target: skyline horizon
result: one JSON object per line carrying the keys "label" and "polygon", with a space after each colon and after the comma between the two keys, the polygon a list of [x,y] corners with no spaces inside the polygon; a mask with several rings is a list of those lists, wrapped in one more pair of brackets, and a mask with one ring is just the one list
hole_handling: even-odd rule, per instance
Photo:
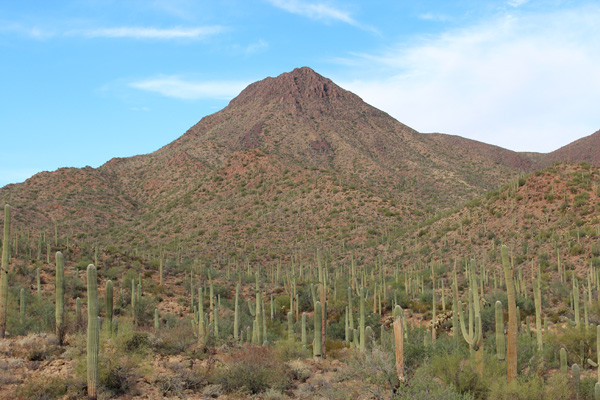
{"label": "skyline horizon", "polygon": [[386,0],[375,5],[365,1],[313,0],[231,0],[228,4],[182,0],[126,1],[117,3],[110,0],[83,2],[67,0],[32,6],[26,3],[0,4],[0,46],[9,61],[0,65],[3,81],[1,132],[5,132],[0,150],[0,186],[24,181],[38,172],[67,167],[99,166],[111,159],[151,153],[178,138],[201,119],[222,109],[249,84],[306,65],[417,132],[454,135],[519,152],[549,153],[599,130],[596,105],[600,100],[600,53],[595,51],[600,40],[600,6],[592,1],[498,0],[483,3],[473,0],[452,4],[439,0],[407,4]]}

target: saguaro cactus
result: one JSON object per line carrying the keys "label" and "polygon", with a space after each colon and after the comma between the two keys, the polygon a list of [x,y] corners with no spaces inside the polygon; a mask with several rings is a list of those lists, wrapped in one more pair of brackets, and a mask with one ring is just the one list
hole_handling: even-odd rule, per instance
{"label": "saguaro cactus", "polygon": [[25,293],[24,288],[21,288],[20,291],[20,303],[19,301],[20,307],[20,322],[22,325],[25,321]]}
{"label": "saguaro cactus", "polygon": [[533,290],[535,306],[536,316],[535,314],[536,322],[536,333],[537,347],[539,352],[542,352],[543,348],[542,324],[541,313],[541,290],[540,285],[539,274],[538,273],[538,279],[533,278]]}
{"label": "saguaro cactus", "polygon": [[502,304],[500,301],[496,301],[495,306],[495,324],[496,340],[497,360],[501,361],[505,360],[506,354],[505,340],[504,331],[504,320]]}
{"label": "saguaro cactus", "polygon": [[56,298],[55,311],[56,333],[60,344],[62,345],[64,337],[64,275],[64,258],[62,252],[56,252],[55,258],[56,260]]}
{"label": "saguaro cactus", "polygon": [[163,264],[163,260],[162,255],[160,259],[159,270],[159,285],[162,286],[163,286],[163,271],[164,269]]}
{"label": "saguaro cactus", "polygon": [[315,359],[320,359],[322,355],[322,346],[321,335],[322,323],[321,316],[322,310],[320,301],[316,301],[314,308],[314,332],[313,351],[313,355]]}
{"label": "saguaro cactus", "polygon": [[[481,331],[482,327],[480,315],[477,313],[474,317],[474,332],[471,334],[468,332],[465,323],[465,316],[462,310],[462,304],[459,300],[458,305],[459,316],[461,331],[464,339],[469,345],[470,349],[476,352],[480,351],[481,341]],[[469,296],[472,296],[472,291],[473,290],[469,289]]]}
{"label": "saguaro cactus", "polygon": [[136,314],[136,293],[136,288],[135,279],[131,279],[131,314],[134,322],[135,324]]}
{"label": "saguaro cactus", "polygon": [[507,351],[506,357],[507,367],[507,379],[509,383],[516,379],[517,375],[517,317],[515,297],[515,289],[513,277],[513,272],[509,260],[507,246],[503,245],[501,249],[501,253],[507,293],[508,318]]}
{"label": "saguaro cactus", "polygon": [[199,315],[198,324],[198,333],[197,335],[199,344],[203,346],[206,342],[206,336],[204,320],[204,307],[203,290],[201,286],[198,289],[198,311]]}
{"label": "saguaro cactus", "polygon": [[293,321],[293,316],[291,311],[290,310],[287,314],[288,330],[288,340],[292,341],[294,340]]}
{"label": "saguaro cactus", "polygon": [[563,373],[566,377],[568,368],[567,363],[567,357],[566,350],[563,348],[561,348],[559,353],[560,355],[560,368],[562,373]]}
{"label": "saguaro cactus", "polygon": [[97,287],[97,277],[96,268],[93,264],[89,264],[87,268],[88,313],[87,344],[87,383],[88,399],[95,400],[97,397],[98,367],[99,335],[98,312]]}
{"label": "saguaro cactus", "polygon": [[41,285],[40,272],[40,268],[37,268],[36,271],[36,277],[37,295],[39,297],[41,297]]}
{"label": "saguaro cactus", "polygon": [[306,323],[306,313],[304,312],[302,313],[301,324],[301,339],[303,348],[306,348],[307,344],[307,340]]}
{"label": "saguaro cactus", "polygon": [[235,341],[239,340],[239,301],[240,283],[238,283],[236,287],[235,301],[234,308],[234,324],[233,331],[234,329],[233,336]]}
{"label": "saguaro cactus", "polygon": [[397,304],[393,313],[394,320],[393,324],[396,361],[396,370],[398,378],[400,382],[405,382],[404,371],[403,346],[404,342],[404,337],[402,317],[402,308]]}
{"label": "saguaro cactus", "polygon": [[360,311],[359,330],[360,350],[363,351],[365,350],[365,288],[363,287],[360,294]]}
{"label": "saguaro cactus", "polygon": [[587,363],[593,367],[597,368],[597,372],[598,376],[597,380],[600,384],[600,331],[600,325],[597,325],[596,329],[597,331],[597,363],[590,359],[587,359]]}
{"label": "saguaro cactus", "polygon": [[76,329],[78,330],[82,328],[83,321],[81,307],[81,299],[78,297],[77,296],[76,303]]}
{"label": "saguaro cactus", "polygon": [[105,308],[106,316],[105,320],[106,322],[106,332],[110,335],[112,332],[113,305],[113,283],[111,280],[107,280],[105,288],[105,297],[106,305],[105,303],[106,310]]}
{"label": "saguaro cactus", "polygon": [[353,315],[352,298],[352,288],[348,286],[347,290],[348,298],[348,312],[349,332],[349,336],[348,340],[352,342],[352,337],[354,329],[354,319]]}
{"label": "saguaro cactus", "polygon": [[8,298],[8,283],[10,240],[10,206],[6,203],[5,208],[4,227],[2,253],[2,261],[0,269],[0,338],[4,338],[6,329],[7,306]]}
{"label": "saguaro cactus", "polygon": [[577,399],[579,398],[580,390],[580,368],[577,363],[572,365],[573,386],[574,391]]}
{"label": "saguaro cactus", "polygon": [[579,289],[577,280],[577,276],[576,276],[574,271],[572,271],[573,296],[574,317],[575,319],[576,327],[579,328],[580,326],[580,315],[579,294]]}

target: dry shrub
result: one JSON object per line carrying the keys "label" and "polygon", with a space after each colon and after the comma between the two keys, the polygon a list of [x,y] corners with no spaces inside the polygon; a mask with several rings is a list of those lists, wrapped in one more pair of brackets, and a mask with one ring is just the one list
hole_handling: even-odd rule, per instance
{"label": "dry shrub", "polygon": [[312,374],[310,369],[302,360],[298,359],[296,360],[292,360],[287,363],[290,373],[291,378],[301,382],[305,382]]}
{"label": "dry shrub", "polygon": [[226,393],[241,392],[248,392],[252,394],[260,393],[270,388],[282,391],[290,387],[291,379],[286,365],[278,360],[271,347],[245,347],[234,352],[230,355],[230,359],[224,366],[214,371],[214,383],[220,384]]}
{"label": "dry shrub", "polygon": [[58,378],[48,379],[48,377],[39,376],[32,379],[28,379],[24,384],[17,387],[15,395],[17,400],[45,400],[62,399],[66,394],[70,398],[78,397],[82,395],[85,387],[84,383],[73,379],[64,378]]}

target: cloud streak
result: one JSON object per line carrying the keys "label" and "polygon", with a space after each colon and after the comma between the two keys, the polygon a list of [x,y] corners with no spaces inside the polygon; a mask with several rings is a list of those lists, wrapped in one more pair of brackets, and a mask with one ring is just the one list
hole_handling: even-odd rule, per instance
{"label": "cloud streak", "polygon": [[228,100],[234,97],[247,86],[249,82],[233,81],[201,81],[203,82],[185,80],[177,76],[160,76],[160,77],[148,79],[130,83],[129,86],[136,89],[157,93],[167,97],[185,100],[214,99]]}
{"label": "cloud streak", "polygon": [[122,26],[124,27],[105,28],[78,30],[70,31],[65,34],[72,36],[81,36],[89,38],[119,38],[142,39],[157,39],[162,40],[185,39],[201,39],[221,33],[226,29],[221,26],[210,26],[183,28],[181,27],[164,29],[149,27],[134,27]]}
{"label": "cloud streak", "polygon": [[22,24],[14,23],[8,24],[0,25],[0,31],[12,32],[38,40],[43,40],[58,37],[71,37],[121,39],[150,40],[176,40],[181,39],[196,40],[200,40],[223,33],[228,29],[221,25],[205,26],[162,28],[151,27],[129,26],[93,28],[75,29],[69,30],[51,29],[34,26],[26,26]]}
{"label": "cloud streak", "polygon": [[416,44],[400,44],[392,50],[377,54],[360,54],[347,61],[347,65],[358,65],[363,68],[362,74],[373,78],[362,78],[344,83],[346,87],[361,96],[368,102],[388,112],[401,121],[422,132],[444,132],[463,136],[521,151],[551,151],[576,139],[592,133],[600,127],[596,110],[600,100],[600,55],[597,51],[597,45],[600,41],[600,30],[596,22],[600,17],[600,7],[583,7],[546,14],[507,15],[496,17],[462,29],[445,32],[434,37],[420,38]]}
{"label": "cloud streak", "polygon": [[362,24],[353,18],[350,13],[341,9],[322,3],[314,3],[298,0],[266,0],[272,5],[287,12],[309,18],[314,20],[331,21],[336,21],[345,23],[359,28],[377,33],[375,28]]}

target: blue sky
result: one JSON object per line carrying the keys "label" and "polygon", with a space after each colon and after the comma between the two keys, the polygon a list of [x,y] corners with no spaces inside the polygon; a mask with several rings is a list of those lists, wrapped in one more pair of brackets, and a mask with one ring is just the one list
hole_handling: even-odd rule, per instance
{"label": "blue sky", "polygon": [[0,185],[22,181],[40,171],[67,166],[98,166],[112,158],[152,152],[177,138],[204,116],[221,109],[249,83],[303,66],[310,67],[420,132],[442,132],[472,138],[515,150],[548,152],[600,129],[600,7],[596,1],[522,0],[483,1],[479,0],[435,1],[381,0],[361,1],[319,0],[226,0],[222,1],[150,0],[7,1],[0,1]]}

